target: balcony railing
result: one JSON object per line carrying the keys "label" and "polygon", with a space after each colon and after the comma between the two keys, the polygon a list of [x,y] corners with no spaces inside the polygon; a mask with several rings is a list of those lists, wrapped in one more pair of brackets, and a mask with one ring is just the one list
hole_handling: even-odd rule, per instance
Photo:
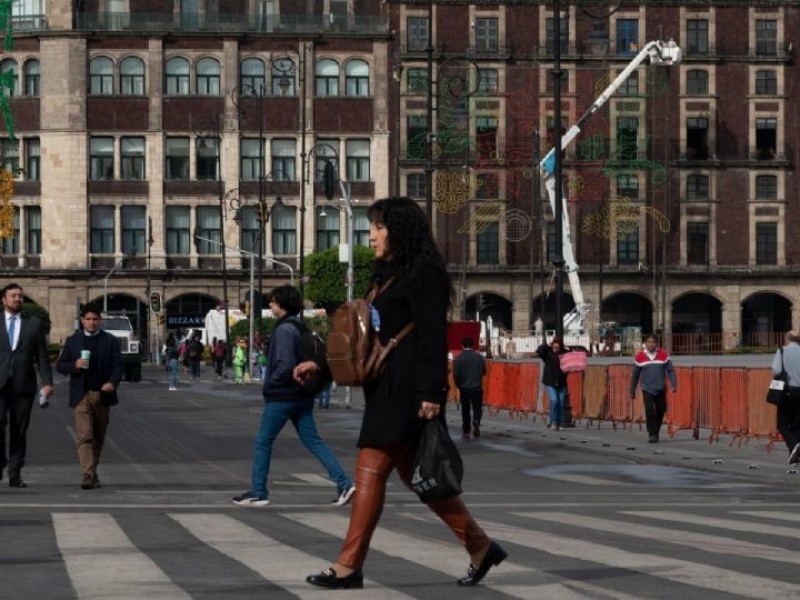
{"label": "balcony railing", "polygon": [[388,18],[367,16],[309,15],[263,15],[223,14],[202,16],[198,14],[175,16],[171,13],[133,13],[104,11],[92,14],[79,14],[76,18],[76,26],[77,30],[104,31],[144,31],[167,32],[179,31],[218,32],[256,32],[267,33],[312,34],[331,32],[359,34],[383,34],[389,31]]}

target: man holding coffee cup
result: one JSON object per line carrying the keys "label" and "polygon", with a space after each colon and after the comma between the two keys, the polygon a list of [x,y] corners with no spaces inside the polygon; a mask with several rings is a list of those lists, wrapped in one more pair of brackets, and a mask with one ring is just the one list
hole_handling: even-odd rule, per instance
{"label": "man holding coffee cup", "polygon": [[99,305],[91,303],[81,306],[80,319],[82,329],[67,338],[57,363],[57,371],[70,376],[70,405],[74,410],[75,428],[78,446],[78,455],[82,474],[81,489],[92,489],[100,486],[97,469],[109,421],[110,407],[118,403],[117,389],[123,375],[123,361],[118,342],[113,335],[100,329],[102,314]]}

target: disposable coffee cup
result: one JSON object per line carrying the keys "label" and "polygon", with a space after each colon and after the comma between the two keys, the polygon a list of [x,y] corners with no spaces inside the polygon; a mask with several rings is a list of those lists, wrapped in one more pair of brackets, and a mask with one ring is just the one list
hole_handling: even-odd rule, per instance
{"label": "disposable coffee cup", "polygon": [[88,362],[90,359],[91,354],[90,350],[82,350],[81,353],[81,359],[87,361],[85,365],[83,367],[84,369],[88,369]]}

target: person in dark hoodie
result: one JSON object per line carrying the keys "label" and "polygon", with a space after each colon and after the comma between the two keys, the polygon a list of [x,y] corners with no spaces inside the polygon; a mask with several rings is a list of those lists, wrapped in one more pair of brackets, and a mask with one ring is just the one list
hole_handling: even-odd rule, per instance
{"label": "person in dark hoodie", "polygon": [[301,441],[326,469],[331,480],[335,482],[338,492],[332,504],[339,507],[347,504],[355,491],[355,486],[330,449],[319,436],[313,416],[314,394],[306,391],[293,379],[293,370],[302,359],[301,348],[302,343],[301,324],[298,315],[302,306],[300,292],[290,284],[274,288],[270,298],[269,307],[278,320],[270,340],[266,376],[263,383],[263,395],[265,404],[260,424],[254,443],[254,456],[251,471],[251,486],[249,490],[233,498],[233,502],[239,506],[262,507],[269,503],[267,485],[273,443],[286,423],[290,421],[295,428]]}
{"label": "person in dark hoodie", "polygon": [[567,374],[561,369],[559,355],[565,352],[561,338],[554,337],[549,346],[545,343],[541,344],[535,351],[544,364],[542,378],[542,384],[547,390],[550,401],[550,420],[547,428],[555,427],[556,430],[560,430],[562,417],[565,409],[567,392]]}

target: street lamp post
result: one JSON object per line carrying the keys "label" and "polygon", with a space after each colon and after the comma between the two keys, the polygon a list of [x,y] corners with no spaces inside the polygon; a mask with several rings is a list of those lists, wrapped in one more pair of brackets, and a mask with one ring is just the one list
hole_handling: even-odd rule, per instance
{"label": "street lamp post", "polygon": [[561,68],[561,13],[560,0],[554,0],[553,8],[554,14],[553,26],[554,30],[554,63],[551,71],[554,87],[554,149],[555,208],[554,212],[555,224],[555,244],[553,262],[556,283],[555,302],[555,325],[557,337],[563,338],[563,301],[564,292],[563,269],[564,265],[563,244],[563,218],[562,159],[562,143],[561,124],[562,118],[561,95],[561,83],[565,73]]}
{"label": "street lamp post", "polygon": [[103,305],[103,312],[106,313],[108,309],[107,304],[107,294],[108,280],[119,267],[123,266],[126,260],[130,257],[126,255],[117,261],[111,269],[104,278]]}

